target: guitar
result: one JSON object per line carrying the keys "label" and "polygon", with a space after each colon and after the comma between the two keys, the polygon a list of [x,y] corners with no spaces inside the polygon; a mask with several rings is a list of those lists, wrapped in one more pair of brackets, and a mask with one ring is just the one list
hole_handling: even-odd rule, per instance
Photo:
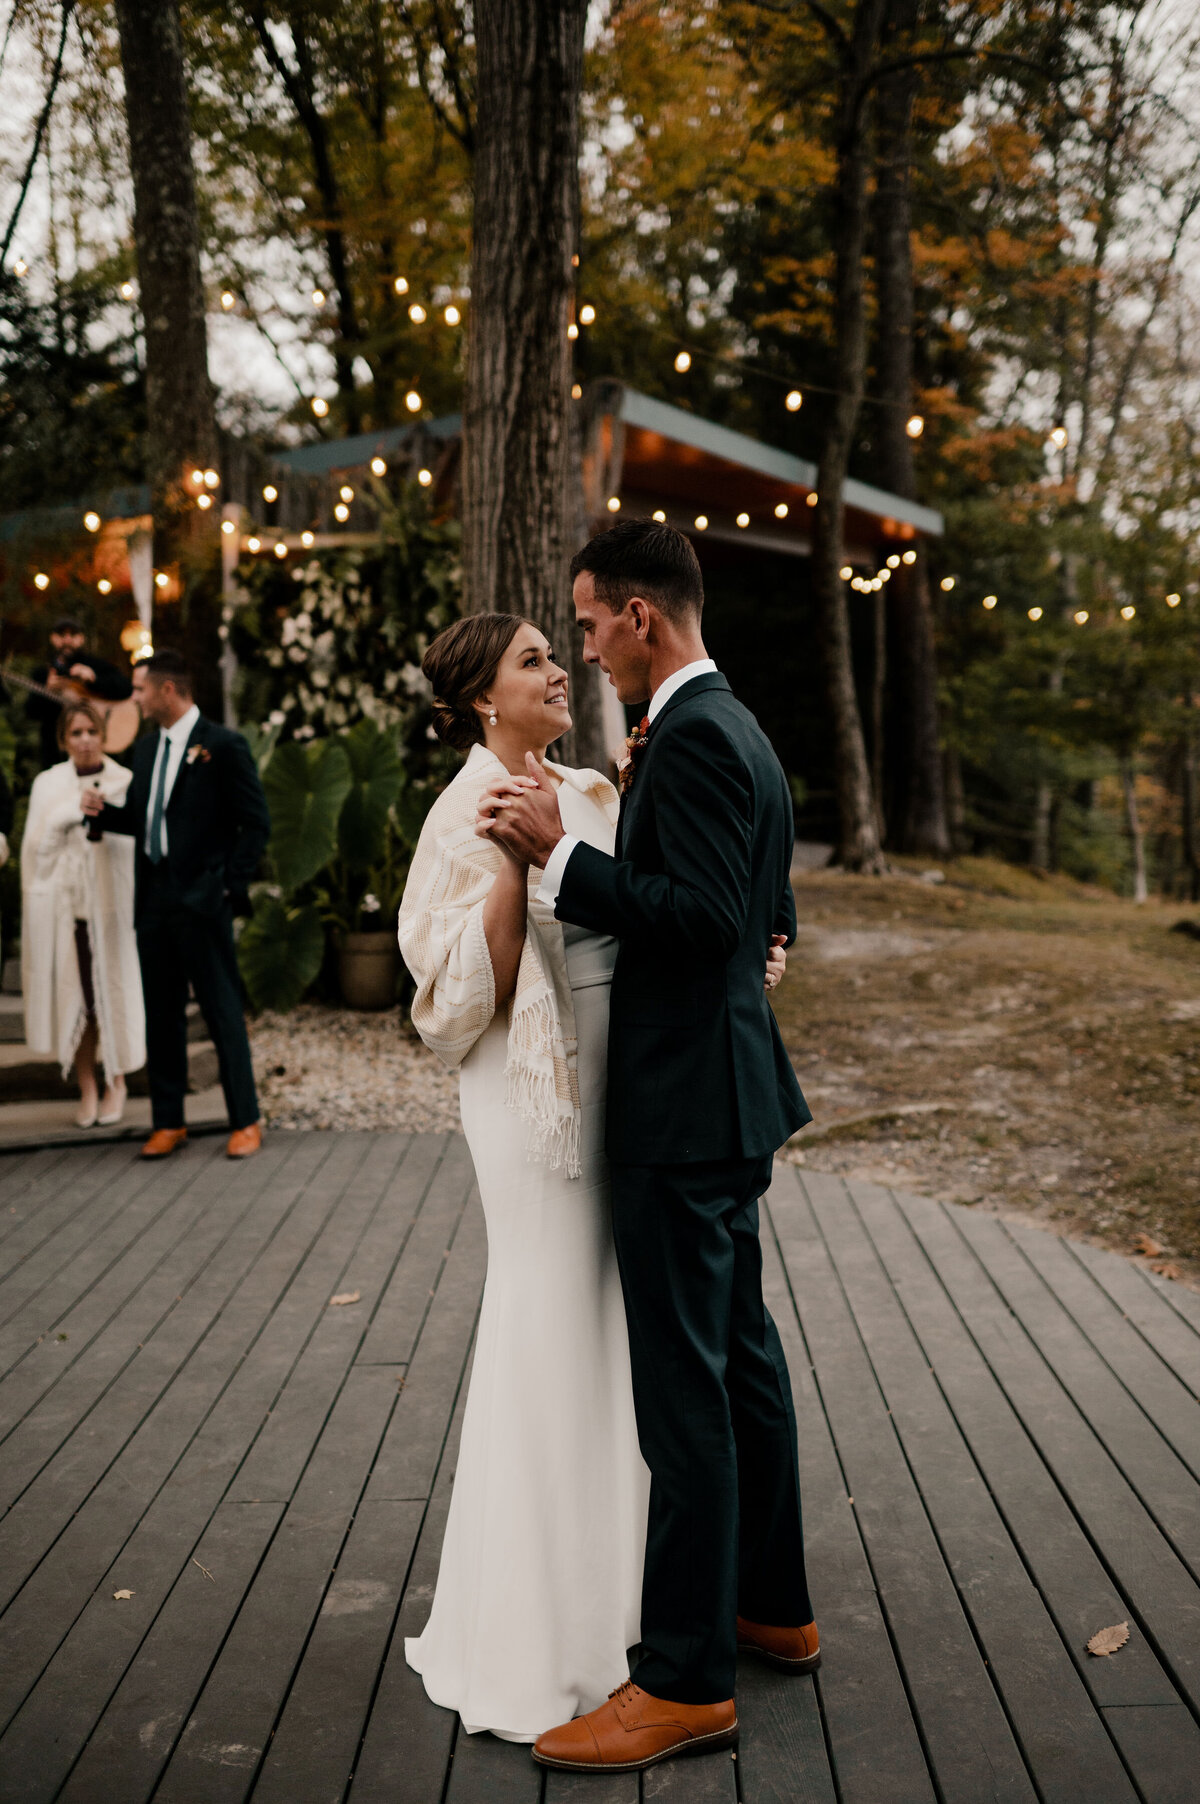
{"label": "guitar", "polygon": [[0,670],[0,681],[17,685],[25,690],[62,705],[85,699],[100,715],[104,723],[104,747],[109,754],[124,751],[136,738],[141,726],[141,714],[137,702],[131,698],[120,700],[107,699],[94,694],[88,684],[67,676],[62,680],[66,686],[60,690],[53,690],[5,667]]}

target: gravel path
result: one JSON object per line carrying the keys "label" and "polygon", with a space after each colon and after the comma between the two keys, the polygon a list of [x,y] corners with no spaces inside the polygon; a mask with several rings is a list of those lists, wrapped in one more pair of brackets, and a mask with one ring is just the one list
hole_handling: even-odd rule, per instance
{"label": "gravel path", "polygon": [[250,1020],[251,1045],[264,1116],[270,1127],[288,1129],[389,1129],[406,1132],[456,1130],[459,1126],[457,1073],[450,1072],[412,1035],[400,1011],[370,1014],[306,1003],[285,1016],[267,1013]]}

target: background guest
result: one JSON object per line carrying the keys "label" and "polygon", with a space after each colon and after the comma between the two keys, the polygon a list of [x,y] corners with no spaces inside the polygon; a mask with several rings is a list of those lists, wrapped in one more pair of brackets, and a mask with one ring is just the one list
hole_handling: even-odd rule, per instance
{"label": "background guest", "polygon": [[124,807],[107,806],[100,795],[84,795],[85,812],[97,816],[104,831],[134,836],[136,844],[136,925],[147,1014],[148,1073],[154,1131],[141,1150],[145,1158],[171,1155],[185,1141],[184,1104],[188,1081],[186,1015],[189,980],[216,1047],[231,1129],[227,1150],[230,1157],[250,1156],[262,1145],[258,1105],[233,939],[233,915],[249,912],[248,887],[257,870],[269,833],[269,814],[255,762],[243,735],[205,719],[194,702],[192,676],[181,653],[164,648],[134,667],[133,689],[145,719],[158,728],[134,746],[132,779]]}
{"label": "background guest", "polygon": [[[134,926],[134,847],[119,836],[88,842],[80,795],[86,790],[102,802],[122,803],[132,774],[102,753],[103,722],[89,703],[77,702],[56,709],[60,747],[68,756],[35,778],[21,850],[22,902],[22,975],[27,1042],[32,1051],[56,1055],[66,1078],[73,1062],[81,1096],[78,1126],[119,1122],[126,1100],[125,1072],[140,1069],[146,1059],[143,999]],[[97,1050],[105,1072],[106,1090],[100,1099],[96,1073]]]}
{"label": "background guest", "polygon": [[[51,660],[34,668],[31,679],[59,694],[69,694],[69,678],[85,683],[95,695],[105,700],[125,700],[131,695],[131,680],[117,666],[86,649],[86,637],[82,624],[70,617],[61,617],[50,631]],[[41,765],[45,770],[61,759],[61,747],[58,735],[61,705],[46,697],[31,694],[26,701],[26,715],[38,723],[41,745]]]}

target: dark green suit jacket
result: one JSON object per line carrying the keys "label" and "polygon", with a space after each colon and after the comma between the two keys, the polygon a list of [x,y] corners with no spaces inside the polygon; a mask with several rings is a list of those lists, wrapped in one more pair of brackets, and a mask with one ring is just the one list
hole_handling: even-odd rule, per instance
{"label": "dark green suit jacket", "polygon": [[557,917],[620,939],[611,995],[606,1145],[610,1160],[634,1165],[760,1158],[773,1152],[811,1118],[763,990],[765,958],[772,933],[795,939],[795,905],[789,877],[794,835],[791,800],[784,772],[753,716],[734,697],[724,676],[712,672],[693,678],[670,698],[652,724],[621,812],[614,858],[580,843],[569,857],[556,900]]}

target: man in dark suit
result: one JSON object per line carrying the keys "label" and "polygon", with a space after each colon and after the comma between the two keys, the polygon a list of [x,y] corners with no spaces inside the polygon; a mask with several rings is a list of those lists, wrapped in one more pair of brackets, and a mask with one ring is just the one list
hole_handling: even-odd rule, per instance
{"label": "man in dark suit", "polygon": [[600,664],[625,703],[651,698],[625,770],[615,857],[564,836],[554,794],[531,759],[529,787],[498,802],[479,827],[545,871],[539,894],[560,918],[620,939],[611,995],[607,1117],[614,1233],[627,1310],[639,1440],[653,1479],[643,1591],[641,1657],[630,1680],[597,1710],[538,1738],[535,1759],[570,1770],[635,1769],[676,1754],[730,1746],[738,1734],[733,1690],[738,1645],[795,1674],[813,1670],[820,1654],[805,1578],[794,1412],[784,1353],[762,1295],[758,1210],[778,1147],[810,1118],[763,990],[763,952],[774,936],[794,939],[796,920],[789,875],[794,828],[787,780],[766,738],[706,654],[699,628],[704,589],[695,553],[684,535],[652,522],[629,521],[596,538],[573,560],[574,600],[587,662]]}
{"label": "man in dark suit", "polygon": [[189,980],[216,1047],[231,1130],[226,1152],[232,1157],[248,1157],[261,1147],[259,1111],[234,949],[233,917],[249,911],[248,887],[257,870],[269,833],[269,814],[254,760],[243,736],[203,718],[193,700],[191,675],[180,653],[163,648],[134,668],[134,690],[145,718],[159,729],[135,743],[133,773],[125,804],[116,808],[85,791],[83,810],[99,816],[101,830],[131,834],[137,842],[135,918],[147,1021],[147,1063],[154,1131],[141,1150],[144,1158],[164,1158],[185,1141],[184,1104],[188,1078],[186,1013]]}

